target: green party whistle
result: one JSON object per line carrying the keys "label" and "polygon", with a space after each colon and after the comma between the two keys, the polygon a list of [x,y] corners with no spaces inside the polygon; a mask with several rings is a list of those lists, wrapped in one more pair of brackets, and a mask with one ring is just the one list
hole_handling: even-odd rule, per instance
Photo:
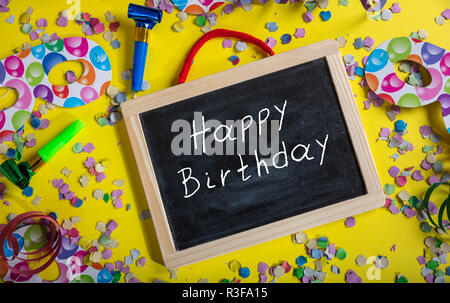
{"label": "green party whistle", "polygon": [[50,161],[53,156],[73,138],[84,126],[83,122],[80,120],[76,120],[57,136],[46,145],[38,151],[38,153],[32,157],[29,161],[25,161],[17,164],[14,159],[9,159],[3,162],[0,166],[0,170],[6,178],[21,189],[25,189],[29,184],[32,176],[36,174],[41,167],[46,163]]}

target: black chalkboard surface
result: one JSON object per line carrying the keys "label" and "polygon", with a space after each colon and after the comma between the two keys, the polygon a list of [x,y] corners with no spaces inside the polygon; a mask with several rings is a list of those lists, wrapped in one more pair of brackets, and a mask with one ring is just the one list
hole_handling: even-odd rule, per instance
{"label": "black chalkboard surface", "polygon": [[121,108],[152,218],[165,266],[170,270],[202,260],[257,244],[374,209],[383,206],[385,197],[336,41],[325,40],[224,71],[181,84],[123,103]]}
{"label": "black chalkboard surface", "polygon": [[[184,249],[342,201],[365,195],[367,191],[355,155],[339,102],[325,58],[320,58],[313,61],[269,74],[227,87],[209,92],[190,99],[168,105],[140,114],[141,122],[176,249]],[[180,132],[179,128],[172,132],[172,126],[176,120],[189,121],[192,127],[195,112],[201,113],[205,120],[213,119],[225,124],[227,120],[236,121],[250,114],[256,121],[260,111],[265,108],[270,110],[269,118],[279,119],[282,113],[273,106],[282,110],[285,103],[284,115],[279,136],[279,151],[283,150],[284,141],[287,157],[287,167],[277,168],[271,165],[266,168],[261,164],[259,177],[255,155],[248,152],[240,157],[235,153],[231,155],[173,155],[172,142]],[[190,176],[197,179],[201,187],[191,196],[185,199],[186,189],[183,183],[183,167],[186,178]],[[187,181],[188,195],[199,186],[193,178]],[[297,147],[294,152],[295,162],[290,153],[299,143],[309,148],[305,157],[305,147]],[[223,187],[221,177],[226,170],[230,170]],[[238,169],[247,164],[244,176]],[[284,155],[279,158],[279,166],[284,165]],[[193,138],[191,138],[191,154],[194,148]],[[271,157],[260,155],[258,159]],[[272,125],[267,122],[268,130]],[[273,141],[269,140],[269,147]]]}

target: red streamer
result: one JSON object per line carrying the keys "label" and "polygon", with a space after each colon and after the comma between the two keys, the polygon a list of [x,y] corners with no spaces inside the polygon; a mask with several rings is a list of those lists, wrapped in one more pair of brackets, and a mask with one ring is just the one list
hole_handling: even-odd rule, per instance
{"label": "red streamer", "polygon": [[181,71],[179,75],[179,79],[178,84],[182,84],[186,81],[188,74],[193,63],[193,60],[195,56],[200,49],[208,40],[219,37],[226,38],[235,38],[247,42],[251,43],[259,47],[271,56],[275,55],[274,54],[273,50],[263,41],[248,34],[236,31],[229,30],[225,29],[216,29],[207,33],[200,38],[194,45],[190,51],[184,63]]}
{"label": "red streamer", "polygon": [[[51,216],[41,212],[34,211],[24,213],[17,216],[13,219],[4,227],[0,233],[0,258],[12,272],[24,275],[33,275],[41,272],[51,265],[59,253],[62,245],[62,231],[57,221]],[[14,234],[15,231],[25,225],[37,225],[43,225],[49,228],[49,234],[47,243],[42,247],[34,251],[28,252],[19,252],[19,244]],[[28,270],[19,270],[7,264],[12,260],[16,259],[27,262],[44,260],[49,257],[47,261],[41,266],[37,268]],[[4,244],[7,239],[8,245],[13,251],[13,255],[10,261],[6,256],[4,250]],[[48,226],[43,223],[28,223],[31,219],[40,219],[41,221],[48,222]],[[44,252],[44,255],[36,258],[26,258],[30,255],[40,254]],[[25,258],[21,256],[25,254]]]}

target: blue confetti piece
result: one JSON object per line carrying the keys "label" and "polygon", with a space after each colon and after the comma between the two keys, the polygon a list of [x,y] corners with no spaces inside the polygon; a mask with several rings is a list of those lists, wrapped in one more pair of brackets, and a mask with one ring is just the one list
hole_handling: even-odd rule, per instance
{"label": "blue confetti piece", "polygon": [[127,101],[127,97],[125,93],[122,92],[120,93],[117,95],[116,94],[115,101],[120,104],[126,101]]}
{"label": "blue confetti piece", "polygon": [[33,194],[33,188],[29,186],[25,188],[22,192],[23,195],[27,197],[31,197]]}
{"label": "blue confetti piece", "polygon": [[16,154],[16,150],[12,148],[9,148],[7,151],[6,156],[9,158],[15,158]]}
{"label": "blue confetti piece", "polygon": [[357,66],[356,68],[355,66],[355,74],[361,77],[364,75],[364,69],[361,67]]}
{"label": "blue confetti piece", "polygon": [[285,34],[281,36],[281,40],[282,44],[287,44],[291,42],[292,38],[293,37],[289,34]]}
{"label": "blue confetti piece", "polygon": [[77,208],[81,207],[81,206],[83,203],[84,202],[80,199],[79,199],[72,205]]}
{"label": "blue confetti piece", "polygon": [[321,11],[320,14],[319,14],[323,21],[327,21],[330,20],[331,16],[331,11]]}
{"label": "blue confetti piece", "polygon": [[355,39],[353,44],[356,49],[361,49],[364,45],[364,43],[362,39],[360,38],[356,38],[358,39]]}
{"label": "blue confetti piece", "polygon": [[276,23],[277,22],[269,22],[268,24],[267,22],[266,28],[270,31],[268,32],[273,32],[277,31],[279,27],[278,26]]}
{"label": "blue confetti piece", "polygon": [[395,126],[395,130],[398,132],[403,132],[407,127],[407,123],[402,120],[397,120],[394,125]]}
{"label": "blue confetti piece", "polygon": [[240,61],[239,57],[235,55],[231,56],[227,59],[231,62],[232,62],[233,65],[237,65]]}
{"label": "blue confetti piece", "polygon": [[303,256],[299,256],[296,260],[297,265],[302,266],[307,263],[307,258]]}
{"label": "blue confetti piece", "polygon": [[30,122],[31,126],[35,129],[38,129],[41,125],[42,124],[41,120],[37,118],[34,118],[30,120]]}
{"label": "blue confetti piece", "polygon": [[242,278],[246,278],[250,276],[250,269],[246,267],[241,267],[239,270],[239,274]]}
{"label": "blue confetti piece", "polygon": [[315,259],[320,260],[322,258],[323,254],[323,252],[321,250],[317,249],[313,249],[311,253],[311,257]]}

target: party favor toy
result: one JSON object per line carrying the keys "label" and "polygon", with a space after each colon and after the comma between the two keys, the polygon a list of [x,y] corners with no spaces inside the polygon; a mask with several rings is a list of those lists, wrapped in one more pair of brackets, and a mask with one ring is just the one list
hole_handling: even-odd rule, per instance
{"label": "party favor toy", "polygon": [[50,161],[52,157],[76,135],[84,126],[83,122],[80,120],[76,120],[55,138],[42,148],[38,152],[31,160],[22,162],[17,164],[14,159],[9,159],[3,162],[0,166],[0,172],[19,188],[24,189],[28,186],[33,175],[46,163]]}
{"label": "party favor toy", "polygon": [[[33,47],[15,55],[10,56],[0,62],[0,87],[14,88],[18,94],[18,100],[14,105],[0,111],[0,138],[21,129],[30,116],[34,106],[35,99],[39,97],[50,103],[63,107],[78,107],[88,104],[103,95],[110,83],[111,77],[111,66],[108,56],[101,46],[91,40],[80,37],[69,37]],[[50,83],[48,77],[52,69],[57,65],[66,61],[78,61],[83,64],[84,70],[82,76],[73,83],[63,86],[55,86]]]}
{"label": "party favor toy", "polygon": [[[376,48],[371,54],[368,59],[365,71],[365,79],[370,89],[383,99],[393,104],[403,107],[415,107],[424,106],[439,100],[441,106],[442,114],[447,131],[450,133],[450,52],[436,45],[416,39],[408,37],[398,37],[386,41]],[[399,78],[395,72],[395,63],[406,60],[415,62],[424,66],[428,71],[431,77],[431,83],[425,87],[417,87],[406,83]]]}
{"label": "party favor toy", "polygon": [[162,16],[162,11],[159,9],[142,6],[134,4],[130,4],[128,10],[128,18],[132,19],[136,22],[133,65],[132,86],[132,90],[136,92],[142,91],[143,78],[145,70],[150,32],[156,24],[161,22]]}

